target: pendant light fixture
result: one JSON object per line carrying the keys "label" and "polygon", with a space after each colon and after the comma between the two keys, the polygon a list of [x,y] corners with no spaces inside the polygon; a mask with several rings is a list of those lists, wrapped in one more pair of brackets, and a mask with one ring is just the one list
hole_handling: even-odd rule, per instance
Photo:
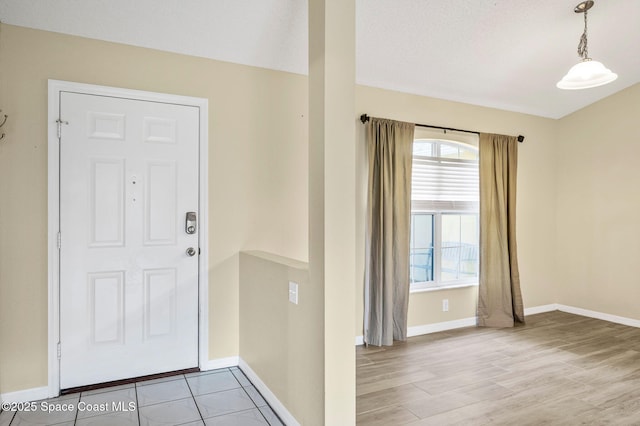
{"label": "pendant light fixture", "polygon": [[590,88],[600,86],[614,81],[618,76],[605,67],[601,62],[595,61],[588,57],[587,34],[587,11],[594,5],[594,1],[588,0],[580,3],[574,9],[574,13],[584,13],[584,31],[580,39],[577,51],[582,61],[573,66],[569,71],[556,86],[561,89],[573,90]]}

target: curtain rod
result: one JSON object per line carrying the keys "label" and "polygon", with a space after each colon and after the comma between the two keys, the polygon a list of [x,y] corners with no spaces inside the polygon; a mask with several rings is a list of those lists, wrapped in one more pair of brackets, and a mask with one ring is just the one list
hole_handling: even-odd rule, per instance
{"label": "curtain rod", "polygon": [[[429,128],[439,129],[447,131],[447,130],[460,132],[471,133],[479,135],[481,132],[468,130],[437,126],[433,125],[421,124],[415,123],[414,122],[415,126]],[[360,121],[364,124],[371,118],[366,114],[362,114],[360,117]],[[522,143],[525,138],[523,135],[518,135],[517,140]]]}

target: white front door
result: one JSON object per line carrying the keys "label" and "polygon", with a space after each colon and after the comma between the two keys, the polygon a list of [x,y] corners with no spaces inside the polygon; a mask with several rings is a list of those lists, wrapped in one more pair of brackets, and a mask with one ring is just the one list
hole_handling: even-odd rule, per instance
{"label": "white front door", "polygon": [[[198,322],[199,186],[199,112],[197,107],[70,92],[60,92],[60,119],[63,123],[60,142],[60,383],[62,389],[194,367],[198,367]],[[195,213],[196,223],[186,224],[187,212]]]}

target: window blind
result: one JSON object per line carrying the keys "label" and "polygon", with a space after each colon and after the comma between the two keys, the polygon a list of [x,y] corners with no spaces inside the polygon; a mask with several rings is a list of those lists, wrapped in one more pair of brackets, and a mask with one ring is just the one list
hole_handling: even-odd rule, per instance
{"label": "window blind", "polygon": [[479,207],[479,181],[478,160],[472,160],[414,155],[412,169],[412,209],[435,211],[477,211]]}

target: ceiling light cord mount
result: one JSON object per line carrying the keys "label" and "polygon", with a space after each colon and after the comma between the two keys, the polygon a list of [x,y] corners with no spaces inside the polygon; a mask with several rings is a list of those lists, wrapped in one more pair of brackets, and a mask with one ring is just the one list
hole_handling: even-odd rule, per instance
{"label": "ceiling light cord mount", "polygon": [[587,16],[588,11],[593,5],[593,1],[588,1],[579,4],[574,10],[577,13],[581,13],[580,10],[584,15],[584,30],[579,42],[577,50],[578,55],[582,58],[583,61],[588,59],[588,48],[587,29],[588,31]]}
{"label": "ceiling light cord mount", "polygon": [[610,71],[600,62],[592,60],[588,55],[588,42],[587,33],[588,29],[587,20],[587,11],[593,7],[595,1],[589,0],[580,3],[574,9],[574,13],[583,13],[584,17],[584,30],[579,42],[577,52],[582,61],[572,67],[562,80],[558,82],[556,86],[561,89],[572,90],[576,90],[597,87],[611,82],[617,79],[618,75]]}

